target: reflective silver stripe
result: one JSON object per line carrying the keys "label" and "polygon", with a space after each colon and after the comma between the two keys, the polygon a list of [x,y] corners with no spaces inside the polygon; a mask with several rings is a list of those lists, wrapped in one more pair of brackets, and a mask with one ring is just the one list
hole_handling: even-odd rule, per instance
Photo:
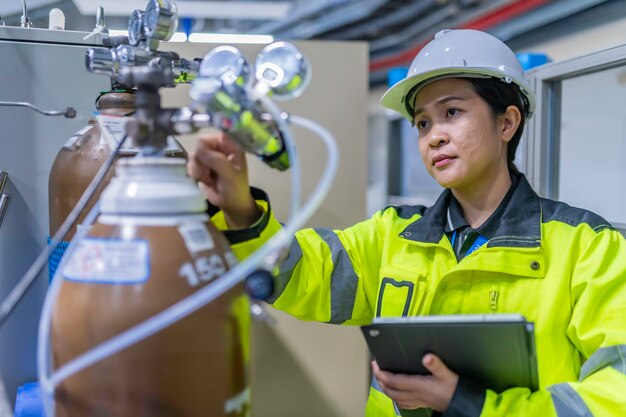
{"label": "reflective silver stripe", "polygon": [[593,415],[586,405],[583,400],[568,383],[562,383],[548,387],[548,389],[551,393],[552,398],[558,417],[593,417]]}
{"label": "reflective silver stripe", "polygon": [[279,270],[278,275],[275,276],[274,281],[274,290],[272,295],[265,301],[271,303],[275,302],[284,291],[291,278],[296,267],[302,258],[303,254],[298,241],[294,238],[291,244],[288,256],[279,266]]}
{"label": "reflective silver stripe", "polygon": [[626,345],[616,345],[614,346],[606,347],[598,349],[584,364],[581,369],[579,380],[580,382],[590,375],[606,367],[610,366],[622,373],[626,375]]}
{"label": "reflective silver stripe", "polygon": [[355,272],[348,254],[336,233],[328,229],[315,229],[316,232],[330,248],[333,267],[331,278],[331,316],[329,323],[336,324],[340,324],[351,318],[355,302],[358,283],[358,277]]}
{"label": "reflective silver stripe", "polygon": [[[385,395],[380,386],[377,380],[374,376],[372,376],[371,381],[371,387],[375,390],[380,392]],[[394,409],[396,416],[401,416],[400,412],[395,402],[392,402],[394,407]]]}

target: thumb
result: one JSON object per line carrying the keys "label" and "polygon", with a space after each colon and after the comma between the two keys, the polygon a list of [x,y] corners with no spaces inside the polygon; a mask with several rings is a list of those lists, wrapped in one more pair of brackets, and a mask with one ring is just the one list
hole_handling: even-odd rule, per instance
{"label": "thumb", "polygon": [[442,377],[448,376],[454,374],[443,362],[438,356],[429,353],[423,356],[422,362],[425,368],[429,371],[435,376]]}

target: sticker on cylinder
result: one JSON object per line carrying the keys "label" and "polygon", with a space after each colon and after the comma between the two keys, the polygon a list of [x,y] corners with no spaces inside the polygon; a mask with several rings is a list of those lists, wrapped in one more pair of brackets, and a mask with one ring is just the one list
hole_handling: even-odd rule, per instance
{"label": "sticker on cylinder", "polygon": [[86,126],[78,131],[71,137],[67,140],[63,146],[65,148],[70,148],[83,136],[90,130],[94,127],[92,126]]}
{"label": "sticker on cylinder", "polygon": [[[116,149],[119,143],[124,137],[126,134],[126,124],[134,118],[131,117],[98,114],[95,116],[101,131],[101,143],[108,144],[111,150]],[[167,144],[164,150],[166,152],[182,152],[181,148],[172,136],[167,136]],[[140,152],[141,149],[133,146],[133,141],[129,137],[120,150],[121,153],[129,153],[134,154]]]}
{"label": "sticker on cylinder", "polygon": [[212,250],[215,246],[213,239],[203,223],[184,223],[179,226],[178,229],[184,240],[186,246],[190,253],[196,253],[201,251]]}
{"label": "sticker on cylinder", "polygon": [[149,258],[149,249],[148,242],[143,239],[128,240],[104,238],[84,238],[76,245],[63,269],[63,277],[71,281],[106,284],[136,284],[145,282],[148,278],[150,273]]}

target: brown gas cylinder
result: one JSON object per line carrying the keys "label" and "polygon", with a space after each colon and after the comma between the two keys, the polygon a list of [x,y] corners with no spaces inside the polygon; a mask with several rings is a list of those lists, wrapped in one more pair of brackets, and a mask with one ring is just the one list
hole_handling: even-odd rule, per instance
{"label": "brown gas cylinder", "polygon": [[[64,145],[58,153],[53,163],[49,178],[49,216],[50,236],[54,235],[80,198],[99,169],[111,152],[111,144],[104,139],[100,127],[93,117],[86,126],[75,133]],[[118,90],[103,93],[96,101],[96,108],[102,115],[123,117],[132,114],[135,108],[134,99],[134,94],[132,90]],[[77,226],[80,225],[101,192],[108,183],[114,173],[110,172],[97,191],[91,203],[72,226],[64,241],[70,241],[73,236]],[[166,151],[166,156],[181,157],[188,157],[183,147],[174,140],[178,148]],[[126,148],[119,157],[134,156],[138,151]]]}
{"label": "brown gas cylinder", "polygon": [[[199,194],[196,185],[186,175],[185,160],[177,158],[126,158],[117,162],[116,175],[102,194],[100,215],[85,237],[76,245],[56,279],[63,279],[53,311],[51,333],[53,367],[57,369],[80,354],[139,323],[206,286],[234,265],[236,261],[225,238],[210,222],[205,212],[207,203]],[[55,389],[55,404],[57,417],[105,416],[110,417],[250,417],[250,408],[247,372],[250,354],[249,331],[249,304],[242,285],[238,285],[197,311],[160,332],[62,381]]]}

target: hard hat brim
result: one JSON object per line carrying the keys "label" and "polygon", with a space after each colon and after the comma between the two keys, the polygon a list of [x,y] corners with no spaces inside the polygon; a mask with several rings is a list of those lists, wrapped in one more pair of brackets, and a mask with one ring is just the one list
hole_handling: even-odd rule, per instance
{"label": "hard hat brim", "polygon": [[[414,100],[415,96],[419,90],[432,82],[446,78],[487,78],[494,77],[502,80],[502,72],[499,70],[491,70],[484,68],[469,68],[465,67],[453,68],[448,67],[408,77],[394,85],[386,91],[381,100],[382,105],[401,114],[405,118],[413,123],[413,114],[408,110],[413,108],[413,103],[407,103],[407,100]],[[529,88],[525,80],[521,80],[513,78],[510,80],[515,83],[520,89],[521,93],[525,96],[528,102],[528,118],[534,111],[535,106],[533,94],[529,94]],[[408,95],[413,89],[413,94],[409,97]]]}

